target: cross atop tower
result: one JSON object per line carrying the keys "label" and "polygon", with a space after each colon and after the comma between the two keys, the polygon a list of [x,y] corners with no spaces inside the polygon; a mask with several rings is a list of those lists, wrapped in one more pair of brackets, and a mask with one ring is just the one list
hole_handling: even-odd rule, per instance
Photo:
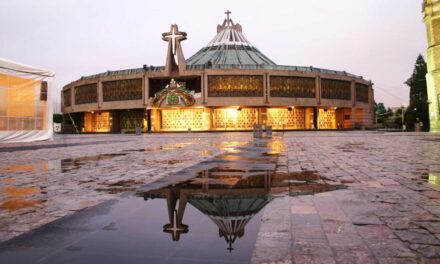
{"label": "cross atop tower", "polygon": [[225,13],[227,16],[227,20],[226,18],[227,22],[228,27],[230,23],[230,16],[229,16],[231,13],[228,8],[227,11]]}
{"label": "cross atop tower", "polygon": [[[162,39],[168,43],[167,59],[165,65],[165,70],[168,75],[177,74],[181,71],[186,70],[186,62],[183,53],[181,45],[181,41],[186,40],[188,35],[183,31],[179,31],[177,24],[172,24],[169,32],[162,33]],[[177,54],[177,65],[175,58]]]}
{"label": "cross atop tower", "polygon": [[163,38],[163,40],[171,42],[173,56],[174,55],[176,54],[176,41],[181,41],[186,39],[186,35],[188,35],[184,32],[180,32],[178,29],[177,25],[173,24],[171,27],[170,32],[167,32],[162,34]]}

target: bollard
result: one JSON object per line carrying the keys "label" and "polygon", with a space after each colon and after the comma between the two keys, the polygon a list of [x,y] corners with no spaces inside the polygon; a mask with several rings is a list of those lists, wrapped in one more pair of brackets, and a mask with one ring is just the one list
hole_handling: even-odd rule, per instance
{"label": "bollard", "polygon": [[266,126],[266,136],[269,138],[273,137],[272,136],[272,126]]}
{"label": "bollard", "polygon": [[142,134],[141,127],[136,126],[135,130],[136,134],[137,135],[141,135]]}
{"label": "bollard", "polygon": [[254,124],[253,129],[254,138],[262,138],[262,126],[257,124]]}

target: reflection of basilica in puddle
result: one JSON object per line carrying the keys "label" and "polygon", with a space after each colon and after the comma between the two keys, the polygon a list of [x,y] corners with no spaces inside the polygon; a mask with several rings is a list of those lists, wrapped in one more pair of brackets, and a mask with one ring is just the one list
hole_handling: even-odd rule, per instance
{"label": "reflection of basilica in puddle", "polygon": [[[273,199],[282,196],[312,195],[318,193],[344,188],[342,185],[330,185],[323,182],[318,175],[310,172],[289,175],[283,174],[276,174],[267,170],[242,170],[232,169],[226,167],[217,167],[199,172],[196,178],[176,184],[142,193],[145,200],[159,198],[166,199],[169,223],[163,225],[163,232],[171,234],[173,241],[179,241],[181,235],[189,232],[189,227],[184,222],[185,209],[188,203],[209,218],[219,228],[219,236],[226,240],[228,250],[232,252],[234,241],[244,236],[247,223]],[[256,158],[239,158],[251,160]],[[223,159],[231,159],[224,155]]]}
{"label": "reflection of basilica in puddle", "polygon": [[163,231],[171,234],[173,241],[178,241],[181,234],[189,233],[189,227],[183,223],[185,210],[187,203],[190,204],[212,220],[219,229],[219,236],[225,239],[228,247],[229,252],[233,250],[233,244],[237,238],[243,237],[245,233],[245,227],[250,220],[272,199],[270,195],[271,190],[270,186],[271,178],[271,174],[265,171],[253,172],[251,176],[246,176],[244,171],[223,169],[216,166],[216,168],[200,172],[198,176],[191,180],[175,185],[171,185],[157,190],[153,190],[143,194],[145,199],[156,198],[165,198],[167,202],[167,206],[169,219],[169,223],[163,226]]}

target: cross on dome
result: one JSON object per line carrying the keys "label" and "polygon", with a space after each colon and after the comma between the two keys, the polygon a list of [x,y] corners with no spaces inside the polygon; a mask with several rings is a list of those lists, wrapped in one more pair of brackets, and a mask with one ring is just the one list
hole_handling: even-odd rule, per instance
{"label": "cross on dome", "polygon": [[162,34],[163,38],[162,39],[166,41],[171,42],[172,50],[172,54],[175,55],[176,53],[176,41],[181,41],[186,39],[186,35],[188,35],[184,32],[180,32],[178,29],[178,26],[175,24],[174,23],[171,27],[170,32],[167,32]]}
{"label": "cross on dome", "polygon": [[230,24],[230,18],[231,10],[230,12],[228,8],[227,11],[225,13],[227,16],[227,20],[226,18],[227,22],[228,27]]}

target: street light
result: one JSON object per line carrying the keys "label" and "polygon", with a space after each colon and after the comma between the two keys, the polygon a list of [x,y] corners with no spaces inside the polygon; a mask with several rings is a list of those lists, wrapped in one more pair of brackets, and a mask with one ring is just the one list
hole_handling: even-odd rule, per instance
{"label": "street light", "polygon": [[402,132],[406,131],[405,130],[404,116],[405,110],[404,106],[402,106]]}

